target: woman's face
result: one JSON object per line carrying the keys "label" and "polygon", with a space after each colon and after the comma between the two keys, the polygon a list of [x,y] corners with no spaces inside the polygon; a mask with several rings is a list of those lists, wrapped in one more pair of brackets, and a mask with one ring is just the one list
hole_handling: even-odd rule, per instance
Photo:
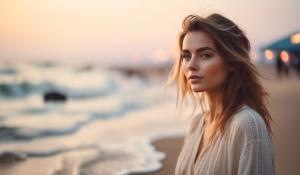
{"label": "woman's face", "polygon": [[182,65],[183,71],[186,78],[193,92],[209,92],[221,88],[226,77],[227,71],[227,66],[223,58],[219,54],[216,49],[213,41],[211,37],[207,33],[200,31],[193,32],[189,32],[185,35],[182,46],[182,59],[183,57]]}

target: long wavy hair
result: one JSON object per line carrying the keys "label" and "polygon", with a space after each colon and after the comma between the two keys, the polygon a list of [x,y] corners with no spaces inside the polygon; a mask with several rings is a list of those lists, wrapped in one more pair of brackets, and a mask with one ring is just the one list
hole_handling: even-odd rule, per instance
{"label": "long wavy hair", "polygon": [[269,132],[272,133],[271,126],[272,119],[267,109],[266,105],[269,95],[261,84],[258,76],[261,76],[250,59],[251,55],[250,53],[251,47],[248,39],[240,28],[231,20],[219,14],[214,13],[206,17],[202,17],[197,15],[189,15],[183,19],[182,26],[183,30],[180,32],[178,40],[179,48],[179,54],[172,68],[168,78],[167,85],[171,84],[174,81],[176,81],[177,87],[177,97],[176,108],[181,107],[187,96],[189,95],[192,99],[194,110],[198,106],[195,104],[200,104],[201,110],[206,112],[208,109],[206,104],[208,99],[206,92],[196,93],[193,92],[182,70],[182,63],[183,59],[181,54],[183,39],[188,32],[199,31],[207,33],[213,40],[217,50],[224,60],[226,64],[234,69],[227,76],[224,83],[221,101],[221,112],[214,117],[215,121],[212,137],[218,133],[224,133],[225,124],[245,103],[260,114],[264,121]]}

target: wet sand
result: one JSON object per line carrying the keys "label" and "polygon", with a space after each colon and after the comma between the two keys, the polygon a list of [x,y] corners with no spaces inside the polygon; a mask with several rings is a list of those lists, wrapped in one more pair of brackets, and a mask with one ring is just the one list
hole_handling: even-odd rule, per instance
{"label": "wet sand", "polygon": [[[300,168],[299,164],[300,154],[300,142],[299,138],[300,128],[300,78],[293,72],[289,78],[277,78],[272,66],[260,66],[259,69],[260,73],[269,79],[263,79],[262,82],[265,87],[270,94],[268,108],[274,120],[273,128],[274,134],[273,139],[275,150],[275,167],[277,175],[294,174],[300,174]],[[158,171],[151,173],[135,173],[131,175],[173,175],[174,173],[177,157],[182,146],[183,138],[168,138],[155,141],[153,144],[159,151],[166,153],[166,158],[163,162],[163,167]]]}
{"label": "wet sand", "polygon": [[175,168],[177,158],[179,154],[179,150],[181,149],[183,143],[183,139],[182,137],[179,137],[175,138],[159,139],[152,144],[156,147],[156,149],[165,153],[166,154],[166,158],[162,161],[163,165],[163,167],[159,170],[155,172],[149,173],[133,173],[130,175],[173,175],[175,172]]}

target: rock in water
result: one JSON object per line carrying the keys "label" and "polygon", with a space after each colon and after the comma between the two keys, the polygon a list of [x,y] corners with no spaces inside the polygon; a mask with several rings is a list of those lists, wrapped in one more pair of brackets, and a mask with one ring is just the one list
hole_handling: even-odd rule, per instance
{"label": "rock in water", "polygon": [[44,101],[47,102],[52,102],[50,101],[57,102],[65,102],[67,99],[66,95],[63,94],[58,92],[52,91],[48,92],[47,91],[44,95]]}
{"label": "rock in water", "polygon": [[4,153],[0,153],[0,165],[4,166],[11,165],[18,162],[23,161],[27,160],[26,159],[26,155],[22,154],[20,154],[12,152],[2,152]]}

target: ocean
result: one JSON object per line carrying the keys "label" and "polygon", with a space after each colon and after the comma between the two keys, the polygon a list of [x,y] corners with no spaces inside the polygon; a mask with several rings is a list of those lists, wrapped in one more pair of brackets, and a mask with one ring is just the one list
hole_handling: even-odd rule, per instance
{"label": "ocean", "polygon": [[175,87],[171,87],[164,93],[166,75],[159,78],[145,78],[137,76],[126,76],[120,71],[92,65],[86,66],[73,64],[30,62],[1,62],[0,67],[0,175],[69,175],[73,174],[104,175],[124,175],[133,172],[149,172],[159,170],[162,166],[161,161],[165,158],[165,154],[156,150],[150,143],[159,138],[178,136],[182,136],[185,131],[183,123],[184,119],[179,116],[175,109],[176,99]]}

